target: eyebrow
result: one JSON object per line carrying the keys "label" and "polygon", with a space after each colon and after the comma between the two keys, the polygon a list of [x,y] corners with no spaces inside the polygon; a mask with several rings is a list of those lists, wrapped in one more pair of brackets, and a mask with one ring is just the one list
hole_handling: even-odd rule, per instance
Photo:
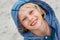
{"label": "eyebrow", "polygon": [[33,11],[32,9],[29,13],[29,14],[33,12]]}

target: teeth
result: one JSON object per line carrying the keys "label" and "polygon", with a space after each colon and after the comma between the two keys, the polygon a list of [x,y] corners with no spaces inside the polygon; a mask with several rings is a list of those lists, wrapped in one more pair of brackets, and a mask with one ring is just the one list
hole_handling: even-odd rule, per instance
{"label": "teeth", "polygon": [[31,26],[34,26],[37,22],[35,19],[31,24]]}
{"label": "teeth", "polygon": [[36,21],[35,21],[31,24],[34,25]]}

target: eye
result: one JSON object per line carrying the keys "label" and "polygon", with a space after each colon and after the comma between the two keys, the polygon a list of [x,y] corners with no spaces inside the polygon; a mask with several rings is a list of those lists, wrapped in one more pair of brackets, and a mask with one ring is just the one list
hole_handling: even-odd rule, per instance
{"label": "eye", "polygon": [[28,13],[31,14],[32,14],[33,10],[32,10]]}
{"label": "eye", "polygon": [[26,17],[21,20],[23,21],[27,19],[28,18]]}

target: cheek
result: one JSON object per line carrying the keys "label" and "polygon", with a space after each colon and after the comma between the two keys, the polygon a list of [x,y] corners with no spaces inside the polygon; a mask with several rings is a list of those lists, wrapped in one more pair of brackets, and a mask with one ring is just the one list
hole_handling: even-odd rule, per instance
{"label": "cheek", "polygon": [[28,25],[28,21],[24,21],[26,22],[22,22],[22,25],[26,28],[28,28],[29,24]]}

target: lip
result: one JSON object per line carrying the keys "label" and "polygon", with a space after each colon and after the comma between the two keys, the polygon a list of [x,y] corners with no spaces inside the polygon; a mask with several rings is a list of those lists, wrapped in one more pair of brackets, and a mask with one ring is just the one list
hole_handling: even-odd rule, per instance
{"label": "lip", "polygon": [[36,19],[32,21],[30,25],[33,26],[36,24],[38,19]]}

